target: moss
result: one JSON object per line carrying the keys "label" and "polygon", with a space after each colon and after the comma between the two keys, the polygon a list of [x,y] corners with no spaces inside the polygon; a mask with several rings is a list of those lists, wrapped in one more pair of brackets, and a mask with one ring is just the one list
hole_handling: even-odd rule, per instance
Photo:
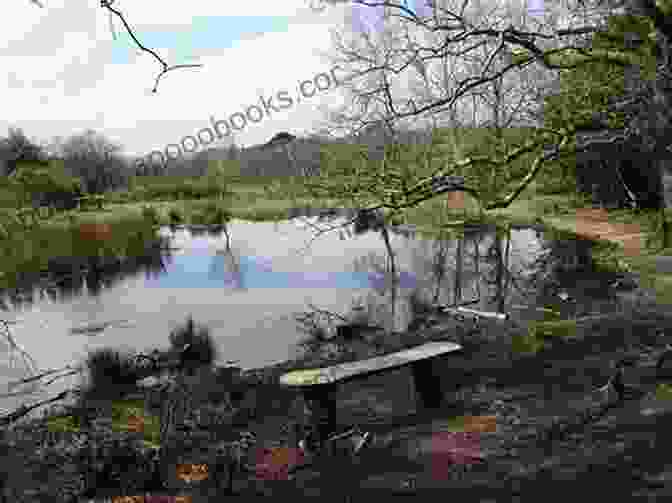
{"label": "moss", "polygon": [[[143,400],[118,400],[112,402],[112,429],[116,432],[126,432],[130,431],[129,420],[133,417],[142,417],[144,426],[143,433],[143,440],[146,446],[151,447],[159,447],[160,419],[154,415],[147,413]],[[47,419],[47,426],[50,431],[55,432],[80,432],[77,419],[71,415],[51,417]]]}
{"label": "moss", "polygon": [[[443,424],[445,430],[457,432],[472,431],[484,431],[480,428],[486,427],[487,428],[491,427],[492,422],[488,421],[484,425],[481,421],[493,419],[493,416],[470,416],[458,416],[448,419],[446,423]],[[492,431],[488,429],[487,431]]]}
{"label": "moss", "polygon": [[668,400],[672,399],[672,385],[664,383],[659,383],[656,388],[655,395],[656,399],[663,400]]}
{"label": "moss", "polygon": [[531,323],[528,328],[528,336],[539,339],[554,337],[575,337],[577,325],[575,320],[553,320],[549,321],[539,321]]}
{"label": "moss", "polygon": [[544,344],[543,339],[534,335],[534,333],[529,333],[525,334],[513,334],[511,337],[511,349],[514,353],[524,355],[534,355],[543,348]]}
{"label": "moss", "polygon": [[52,417],[47,420],[47,426],[50,431],[55,432],[80,432],[79,428],[77,426],[77,420],[73,416],[70,415],[66,416],[62,416]]}

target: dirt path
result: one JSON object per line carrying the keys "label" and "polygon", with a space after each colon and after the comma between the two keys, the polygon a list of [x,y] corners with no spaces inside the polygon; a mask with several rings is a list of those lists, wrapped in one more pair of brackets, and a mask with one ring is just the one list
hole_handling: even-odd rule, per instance
{"label": "dirt path", "polygon": [[622,246],[626,254],[630,256],[636,256],[640,255],[644,245],[644,239],[646,235],[637,224],[617,222],[610,220],[607,210],[596,208],[578,208],[576,212],[575,219],[569,216],[563,217],[545,217],[545,220],[555,226],[569,230],[577,234],[594,239],[604,240],[616,243]]}

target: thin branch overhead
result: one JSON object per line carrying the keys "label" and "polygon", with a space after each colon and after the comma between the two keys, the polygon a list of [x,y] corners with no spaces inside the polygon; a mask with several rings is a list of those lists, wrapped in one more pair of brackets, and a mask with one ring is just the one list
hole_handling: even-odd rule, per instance
{"label": "thin branch overhead", "polygon": [[143,51],[148,53],[151,55],[162,65],[163,69],[160,74],[156,78],[154,87],[152,90],[153,93],[157,93],[158,83],[162,76],[166,74],[169,71],[181,68],[191,68],[202,67],[202,64],[189,64],[168,66],[162,58],[152,50],[142,45],[133,32],[121,12],[111,7],[115,0],[100,0],[101,6],[107,9],[111,13],[115,14],[121,21],[129,34],[138,47]]}

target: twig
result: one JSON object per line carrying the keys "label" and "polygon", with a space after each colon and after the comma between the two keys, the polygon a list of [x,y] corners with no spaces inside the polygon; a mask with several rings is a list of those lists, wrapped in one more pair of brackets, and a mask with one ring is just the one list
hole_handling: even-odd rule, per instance
{"label": "twig", "polygon": [[33,373],[37,372],[37,367],[36,363],[32,357],[20,346],[16,342],[11,333],[9,329],[9,324],[16,324],[16,322],[12,322],[4,319],[0,321],[4,325],[5,331],[5,337],[9,342],[12,348],[16,350],[21,354],[22,354],[31,367],[30,369]]}
{"label": "twig", "polygon": [[71,393],[76,393],[76,390],[67,390],[60,393],[55,397],[42,401],[30,406],[26,406],[24,405],[15,411],[0,418],[0,425],[5,426],[10,424],[22,417],[26,415],[33,410],[44,405],[66,398]]}
{"label": "twig", "polygon": [[307,252],[310,245],[322,235],[332,231],[348,227],[348,226],[353,224],[358,219],[357,215],[346,222],[342,224],[337,226],[333,226],[326,229],[322,229],[316,225],[304,220],[306,224],[316,230],[316,232],[313,236],[305,245],[303,249],[298,251],[298,253],[303,253]]}
{"label": "twig", "polygon": [[59,369],[54,369],[46,371],[38,375],[22,379],[8,383],[8,389],[12,389],[12,388],[21,384],[25,384],[34,381],[36,381],[48,375],[67,370],[72,370],[81,371],[82,367],[73,367],[69,365]]}
{"label": "twig", "polygon": [[608,381],[604,386],[600,387],[595,390],[604,393],[608,391],[609,386],[613,386],[618,396],[619,401],[621,402],[625,399],[626,388],[623,382],[623,361],[616,363],[616,370],[614,374]]}
{"label": "twig", "polygon": [[672,347],[670,344],[666,344],[664,351],[661,354],[658,359],[656,366],[656,371],[658,374],[661,370],[665,359],[672,355]]}
{"label": "twig", "polygon": [[348,322],[349,320],[345,317],[337,313],[334,313],[327,310],[324,310],[316,308],[313,304],[309,303],[308,305],[315,313],[322,314],[330,318],[337,318],[344,322]]}
{"label": "twig", "polygon": [[154,87],[152,90],[153,94],[157,92],[158,82],[162,76],[168,72],[168,71],[180,68],[185,68],[202,67],[202,64],[196,64],[176,65],[169,67],[154,51],[143,46],[136,37],[122,14],[118,11],[111,7],[114,0],[100,0],[101,7],[108,9],[112,13],[119,17],[127,31],[137,45],[141,50],[150,54],[159,61],[163,68],[160,74],[156,78]]}
{"label": "twig", "polygon": [[43,385],[46,386],[50,384],[56,380],[68,376],[77,374],[81,372],[81,370],[72,370],[71,372],[58,376],[50,380]]}

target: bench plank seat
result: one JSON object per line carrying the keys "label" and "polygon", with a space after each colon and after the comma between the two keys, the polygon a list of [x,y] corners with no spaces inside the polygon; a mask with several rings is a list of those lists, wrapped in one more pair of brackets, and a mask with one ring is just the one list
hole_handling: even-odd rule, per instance
{"label": "bench plank seat", "polygon": [[461,349],[460,345],[450,342],[434,342],[386,355],[358,361],[345,363],[323,368],[293,371],[285,374],[280,378],[281,384],[289,386],[307,386],[333,383],[380,372],[386,370],[399,367]]}
{"label": "bench plank seat", "polygon": [[302,392],[312,414],[312,421],[321,441],[325,441],[336,429],[336,384],[410,365],[417,395],[423,408],[434,408],[439,406],[443,397],[439,381],[433,371],[433,362],[435,358],[462,349],[460,345],[450,342],[431,342],[426,344],[386,355],[359,361],[344,363],[324,368],[292,371],[280,376],[280,384],[298,387]]}

